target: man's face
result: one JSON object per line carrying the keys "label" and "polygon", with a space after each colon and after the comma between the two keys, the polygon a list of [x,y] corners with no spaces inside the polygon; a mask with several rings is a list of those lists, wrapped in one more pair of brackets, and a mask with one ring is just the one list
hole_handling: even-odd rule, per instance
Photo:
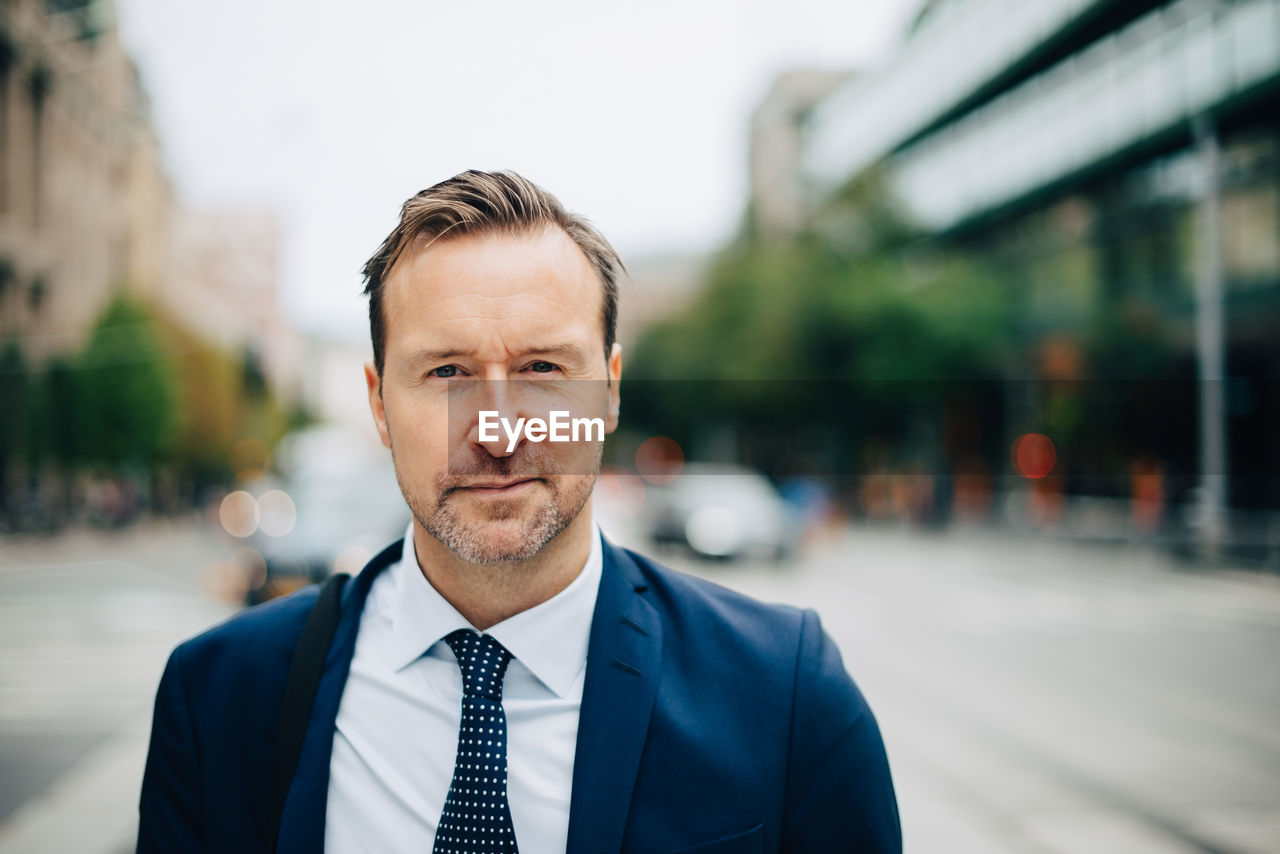
{"label": "man's face", "polygon": [[411,245],[397,262],[383,286],[382,305],[385,322],[384,371],[380,379],[372,365],[365,366],[371,406],[383,443],[391,449],[400,486],[418,524],[461,558],[473,562],[528,560],[577,518],[590,495],[599,470],[601,443],[519,442],[515,449],[502,429],[495,443],[480,434],[478,411],[496,410],[513,425],[519,417],[547,418],[549,409],[571,410],[574,416],[602,417],[606,433],[616,429],[621,358],[617,345],[607,361],[603,350],[603,285],[583,253],[562,230],[551,228],[520,234],[471,235]]}

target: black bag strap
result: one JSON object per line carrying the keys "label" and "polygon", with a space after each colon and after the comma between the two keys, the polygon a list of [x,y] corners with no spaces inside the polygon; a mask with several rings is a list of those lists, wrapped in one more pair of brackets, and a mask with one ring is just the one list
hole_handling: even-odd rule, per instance
{"label": "black bag strap", "polygon": [[271,803],[271,844],[274,852],[279,834],[285,803],[299,760],[315,697],[322,674],[329,647],[339,622],[342,589],[349,576],[344,573],[332,575],[322,588],[299,638],[293,657],[283,695],[273,756]]}

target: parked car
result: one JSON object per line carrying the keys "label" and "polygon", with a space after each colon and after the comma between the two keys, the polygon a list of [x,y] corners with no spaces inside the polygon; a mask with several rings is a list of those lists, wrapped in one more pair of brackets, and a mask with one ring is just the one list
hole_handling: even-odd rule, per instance
{"label": "parked car", "polygon": [[657,544],[678,544],[705,558],[726,559],[754,556],[783,560],[794,554],[800,535],[800,523],[768,479],[760,473],[738,465],[688,464],[668,484],[647,486],[644,515],[648,534]]}

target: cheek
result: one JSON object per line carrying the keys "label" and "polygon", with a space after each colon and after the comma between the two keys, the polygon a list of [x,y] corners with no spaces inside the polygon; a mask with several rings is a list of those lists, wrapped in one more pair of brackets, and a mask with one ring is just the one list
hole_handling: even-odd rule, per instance
{"label": "cheek", "polygon": [[417,400],[410,395],[385,403],[386,418],[392,444],[399,465],[418,471],[432,471],[446,468],[451,443],[449,418],[443,402]]}
{"label": "cheek", "polygon": [[566,476],[567,481],[573,481],[592,478],[598,474],[602,451],[602,443],[582,441],[557,445],[548,443],[549,452],[555,456],[557,461],[556,468]]}

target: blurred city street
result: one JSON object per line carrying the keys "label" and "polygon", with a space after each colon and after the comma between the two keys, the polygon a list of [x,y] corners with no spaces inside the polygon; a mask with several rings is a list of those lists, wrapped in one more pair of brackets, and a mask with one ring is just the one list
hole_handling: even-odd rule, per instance
{"label": "blurred city street", "polygon": [[1280,585],[1274,577],[1178,568],[1160,553],[964,530],[932,535],[908,531],[850,529],[816,545],[795,566],[705,564],[672,557],[671,563],[760,598],[816,608],[877,715],[894,770],[907,851],[982,854],[1260,852],[1280,851],[1280,733],[1275,726],[1280,680],[1272,658],[1280,640]]}
{"label": "blurred city street", "polygon": [[[669,563],[761,598],[817,608],[877,715],[891,755],[908,851],[1048,854],[1052,852],[1272,852],[1280,841],[1280,735],[1274,726],[1280,683],[1272,658],[1280,638],[1280,585],[1274,575],[1180,568],[1158,552],[956,528],[940,533],[857,527],[839,529],[812,543],[792,563],[695,561],[674,550],[660,554]],[[45,541],[11,540],[0,549],[0,750],[6,770],[0,792],[0,852],[125,852],[131,844],[152,693],[171,645],[235,610],[206,591],[210,569],[227,545],[195,525],[148,525],[113,535],[76,533]],[[641,544],[606,515],[605,529],[621,542]]]}
{"label": "blurred city street", "polygon": [[[1280,0],[886,0],[632,5],[615,15],[588,14],[585,4],[176,4],[160,0],[12,0],[0,4],[0,853],[117,854],[132,850],[155,688],[172,647],[243,608],[362,565],[405,528],[416,473],[466,452],[487,465],[497,454],[459,428],[460,381],[534,382],[606,383],[617,424],[597,458],[596,520],[615,541],[751,596],[816,609],[877,716],[891,758],[907,851],[955,854],[1275,854],[1280,848],[1280,302]],[[396,293],[417,307],[547,296],[516,281],[524,260],[472,288],[422,253],[548,239],[572,238],[603,285],[599,312],[575,296],[496,315],[403,312]],[[457,203],[457,225],[412,217],[467,182],[514,187],[555,215],[494,224],[488,212],[531,205]],[[530,449],[538,413],[518,407],[530,445],[505,447],[507,473],[571,471]],[[604,365],[558,330],[576,316],[602,318]],[[487,497],[536,488],[515,482],[449,486]],[[391,384],[416,390],[413,407],[383,403],[384,364]],[[405,99],[406,81],[425,82],[429,100]]]}
{"label": "blurred city street", "polygon": [[203,588],[212,558],[226,548],[200,525],[155,522],[118,532],[78,531],[51,538],[8,538],[0,542],[0,766],[0,851],[117,852],[130,849],[136,826],[138,796],[150,722],[150,706],[167,654],[175,644],[236,610],[212,598]]}

